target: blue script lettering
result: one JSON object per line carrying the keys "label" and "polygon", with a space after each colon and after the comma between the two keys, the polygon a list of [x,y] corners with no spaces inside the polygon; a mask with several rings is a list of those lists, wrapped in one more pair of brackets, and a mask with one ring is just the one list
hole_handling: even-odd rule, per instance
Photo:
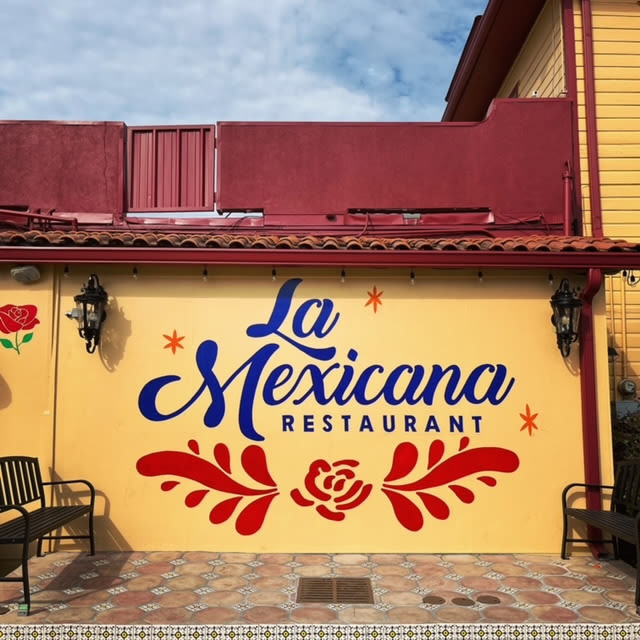
{"label": "blue script lettering", "polygon": [[[211,340],[202,341],[196,352],[196,365],[203,382],[187,402],[175,410],[165,413],[158,409],[158,397],[164,388],[181,380],[178,375],[166,375],[150,380],[141,390],[138,401],[140,413],[152,421],[165,421],[177,417],[189,409],[207,391],[210,401],[203,418],[204,425],[211,428],[219,426],[226,415],[225,393],[236,379],[242,380],[238,413],[238,424],[243,435],[251,440],[262,441],[264,437],[256,428],[254,417],[255,400],[259,395],[267,406],[277,406],[289,401],[298,406],[310,400],[316,404],[343,406],[351,401],[363,407],[381,401],[389,405],[432,405],[440,400],[451,406],[464,402],[476,405],[486,403],[500,405],[512,391],[515,381],[504,364],[478,364],[467,374],[457,365],[400,364],[390,369],[376,363],[361,367],[355,366],[360,354],[353,348],[347,349],[346,362],[335,361],[337,350],[336,346],[319,347],[306,344],[307,339],[324,340],[335,329],[340,317],[330,299],[307,299],[292,312],[293,295],[303,280],[291,279],[284,283],[278,293],[269,319],[266,323],[249,325],[246,332],[250,338],[269,338],[281,342],[271,342],[259,348],[225,380],[221,381],[215,370],[219,351],[218,344]],[[275,354],[288,344],[312,359],[297,372],[291,364],[268,366]],[[369,418],[365,415],[359,427],[360,432],[370,430]],[[405,417],[405,431],[415,431],[415,422],[407,422]],[[315,425],[311,419],[304,426],[304,431],[314,431]],[[283,420],[283,430],[292,430],[292,423]],[[332,430],[331,422],[324,420],[323,431]],[[349,428],[348,416],[342,416],[346,432]],[[285,323],[290,319],[291,332],[286,332]],[[436,422],[431,428],[440,430]]]}

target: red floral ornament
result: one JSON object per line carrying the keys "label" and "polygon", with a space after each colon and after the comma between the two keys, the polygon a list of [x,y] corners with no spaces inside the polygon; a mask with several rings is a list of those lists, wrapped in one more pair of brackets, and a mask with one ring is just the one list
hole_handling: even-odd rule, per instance
{"label": "red floral ornament", "polygon": [[513,451],[496,447],[481,447],[467,450],[469,438],[465,436],[460,441],[458,452],[443,460],[446,445],[440,440],[433,440],[427,454],[427,473],[415,480],[399,484],[389,484],[405,478],[415,469],[419,456],[417,448],[411,443],[406,442],[398,445],[395,451],[391,469],[384,481],[382,491],[389,498],[397,520],[409,531],[418,531],[423,527],[424,519],[420,508],[407,494],[413,493],[431,516],[440,520],[446,520],[450,514],[450,509],[446,501],[433,493],[433,489],[446,487],[462,502],[466,504],[473,502],[475,495],[472,490],[458,483],[464,477],[475,476],[475,480],[492,487],[498,483],[492,475],[477,475],[484,472],[513,473],[519,466],[519,458]]}
{"label": "red floral ornament", "polygon": [[[146,476],[171,475],[194,481],[207,488],[190,491],[184,500],[186,507],[193,508],[199,505],[210,492],[210,489],[234,495],[216,504],[210,511],[209,519],[212,524],[219,524],[228,520],[233,514],[236,508],[245,498],[249,500],[236,519],[235,528],[240,535],[252,535],[262,527],[271,502],[279,493],[267,467],[265,454],[261,447],[254,445],[246,447],[241,455],[241,464],[245,472],[256,482],[264,486],[260,488],[250,487],[232,478],[230,453],[227,445],[220,443],[214,447],[213,454],[216,464],[202,458],[197,440],[189,440],[188,447],[192,453],[173,451],[159,451],[144,456],[138,460],[136,467],[140,474]],[[166,480],[161,485],[162,491],[171,491],[181,484],[177,480]]]}
{"label": "red floral ornament", "polygon": [[31,341],[33,337],[33,332],[27,333],[19,340],[18,331],[27,331],[33,328],[40,323],[37,317],[37,306],[33,305],[18,305],[8,304],[0,307],[0,332],[7,334],[15,333],[15,342],[5,338],[0,338],[0,343],[4,348],[13,349],[20,355],[20,346]]}
{"label": "red floral ornament", "polygon": [[329,464],[326,460],[318,459],[311,464],[305,479],[304,484],[310,498],[304,497],[299,489],[293,489],[290,494],[293,500],[300,506],[315,506],[316,510],[321,516],[334,521],[342,521],[345,517],[344,511],[352,509],[363,503],[368,497],[373,489],[371,484],[364,484],[363,480],[356,479],[353,469],[360,464],[354,460],[342,460]]}

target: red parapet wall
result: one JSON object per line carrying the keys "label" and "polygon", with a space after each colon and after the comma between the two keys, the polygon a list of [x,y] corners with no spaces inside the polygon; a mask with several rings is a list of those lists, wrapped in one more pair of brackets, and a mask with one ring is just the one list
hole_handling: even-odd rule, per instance
{"label": "red parapet wall", "polygon": [[490,211],[493,223],[503,225],[536,219],[541,227],[561,227],[563,220],[563,168],[572,158],[570,101],[562,99],[496,100],[486,121],[478,123],[254,123],[224,122],[218,124],[218,209],[222,211],[262,210],[265,216],[264,224],[321,225],[346,223],[352,210],[379,211],[413,210],[426,212],[420,217],[423,224],[429,224],[429,212],[438,217],[444,212],[458,212],[461,221],[469,211],[469,221],[478,221],[478,211]]}
{"label": "red parapet wall", "polygon": [[[40,218],[16,215],[14,220],[8,211],[42,211],[48,222],[59,224],[51,213],[63,218],[73,217],[80,226],[127,224],[125,213],[260,211],[263,218],[226,218],[217,216],[193,225],[261,229],[302,229],[324,233],[342,233],[364,228],[371,231],[397,225],[428,227],[433,233],[457,229],[496,233],[564,233],[574,215],[563,177],[567,163],[572,167],[571,102],[565,99],[496,100],[486,121],[475,123],[261,123],[225,122],[215,125],[125,128],[124,123],[0,122],[0,208],[3,218],[14,224],[46,224]],[[178,221],[148,217],[143,228],[177,225]]]}
{"label": "red parapet wall", "polygon": [[[0,207],[23,205],[36,209],[95,214],[102,219],[108,213],[114,218],[122,217],[124,210],[124,146],[125,124],[118,122],[81,123],[0,121]],[[80,216],[85,221],[92,216]]]}

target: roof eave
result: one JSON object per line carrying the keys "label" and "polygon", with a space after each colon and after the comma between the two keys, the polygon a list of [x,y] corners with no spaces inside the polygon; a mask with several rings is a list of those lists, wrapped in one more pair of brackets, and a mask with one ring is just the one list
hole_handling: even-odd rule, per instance
{"label": "roof eave", "polygon": [[495,97],[545,3],[546,0],[490,0],[484,14],[476,21],[465,46],[445,99],[447,103],[442,119],[444,121],[479,121],[483,119],[491,102]]}
{"label": "roof eave", "polygon": [[565,269],[584,270],[592,268],[615,272],[624,269],[640,269],[640,251],[515,251],[407,250],[390,251],[353,249],[320,250],[316,249],[267,249],[201,248],[79,247],[72,251],[61,247],[33,247],[18,246],[0,248],[0,263],[85,264],[214,265],[327,266],[456,268],[547,269]]}

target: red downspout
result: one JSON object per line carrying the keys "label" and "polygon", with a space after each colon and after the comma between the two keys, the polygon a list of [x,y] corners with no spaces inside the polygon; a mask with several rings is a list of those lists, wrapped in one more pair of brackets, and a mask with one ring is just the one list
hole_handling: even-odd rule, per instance
{"label": "red downspout", "polygon": [[571,166],[569,162],[566,162],[564,171],[563,172],[563,179],[564,201],[563,205],[564,209],[563,224],[563,231],[566,236],[574,235],[572,231],[573,227],[573,186],[572,181]]}
{"label": "red downspout", "polygon": [[[574,0],[562,0],[562,27],[564,35],[564,62],[566,89],[566,97],[571,102],[572,120],[572,151],[573,161],[567,166],[563,175],[565,192],[565,206],[564,229],[565,235],[579,235],[582,231],[582,213],[580,200],[576,195],[581,193],[581,174],[579,136],[579,128],[577,106],[578,99],[577,90],[577,63],[575,33],[574,6]],[[573,185],[567,185],[566,181],[572,177]],[[571,206],[571,210],[567,212],[567,206]]]}
{"label": "red downspout", "polygon": [[592,11],[591,0],[582,0],[583,51],[584,55],[584,83],[588,165],[591,212],[592,235],[596,237],[603,237],[603,232],[598,145],[595,84]]}
{"label": "red downspout", "polygon": [[[595,484],[601,484],[599,453],[598,409],[597,400],[596,359],[594,339],[593,306],[593,299],[602,286],[603,278],[601,269],[589,269],[587,282],[581,296],[583,304],[580,322],[580,360],[584,454],[585,482]],[[601,497],[598,491],[587,491],[587,502],[588,508],[601,508]]]}
{"label": "red downspout", "polygon": [[[597,373],[593,313],[593,298],[602,286],[603,278],[601,269],[590,268],[588,274],[588,279],[582,295],[583,303],[580,332],[580,356],[583,444],[585,482],[589,484],[601,484],[597,389]],[[591,208],[591,229],[593,237],[603,237],[603,231],[597,127],[592,11],[591,0],[582,0],[582,38],[584,66],[584,91],[590,202]],[[567,74],[568,96],[574,100],[574,108],[577,110],[577,81],[576,76],[575,33],[573,21],[573,0],[563,0],[563,25],[568,43],[564,54],[572,56],[571,74]],[[602,494],[596,490],[586,490],[587,509],[602,509]],[[606,551],[602,543],[591,543],[591,551],[597,558]],[[589,537],[597,540],[599,532],[589,528]],[[579,128],[576,111],[574,127]],[[577,140],[574,140],[574,154],[578,148]]]}

